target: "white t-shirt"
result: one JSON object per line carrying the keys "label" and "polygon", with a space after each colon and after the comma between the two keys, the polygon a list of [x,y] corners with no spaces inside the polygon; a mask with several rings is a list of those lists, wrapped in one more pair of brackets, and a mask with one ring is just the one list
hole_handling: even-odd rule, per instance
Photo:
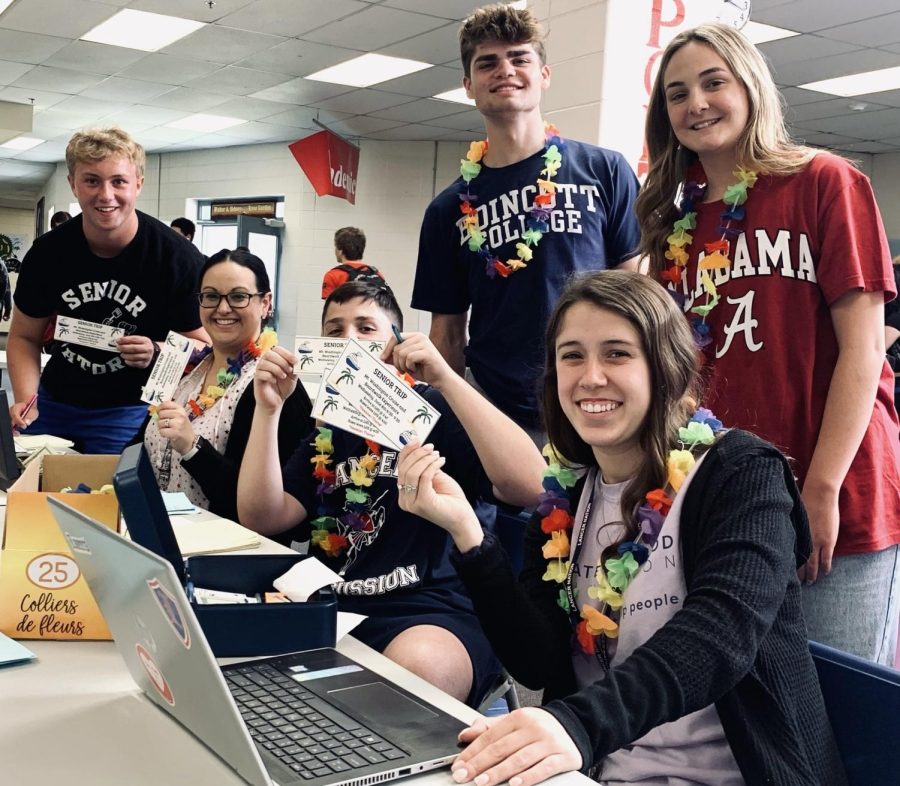
{"label": "white t-shirt", "polygon": [[[646,786],[742,786],[744,782],[713,704],[677,720],[658,726],[631,744],[607,756],[602,765],[601,782],[608,785],[639,784]],[[680,609],[686,592],[680,550],[680,514],[684,496],[693,475],[693,471],[678,493],[648,560],[625,591],[618,639],[607,641],[607,650],[613,669],[644,643]],[[620,499],[629,482],[604,484],[596,470],[588,476],[575,518],[570,558],[574,552],[590,492],[594,488],[594,500],[578,563],[573,565],[573,581],[579,608],[586,603],[598,607],[600,602],[589,598],[588,590],[595,582],[596,565],[604,548],[620,538],[623,529]],[[579,688],[605,678],[604,669],[596,658],[579,652],[573,656],[576,681]],[[703,461],[702,455],[694,469]]]}

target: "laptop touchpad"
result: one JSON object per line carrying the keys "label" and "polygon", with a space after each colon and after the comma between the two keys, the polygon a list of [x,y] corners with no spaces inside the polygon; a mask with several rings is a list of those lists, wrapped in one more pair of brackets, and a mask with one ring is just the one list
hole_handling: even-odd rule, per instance
{"label": "laptop touchpad", "polygon": [[388,685],[380,681],[363,685],[328,691],[329,699],[344,709],[353,717],[364,716],[373,722],[393,726],[403,726],[419,722],[426,718],[438,716],[433,711],[398,692]]}

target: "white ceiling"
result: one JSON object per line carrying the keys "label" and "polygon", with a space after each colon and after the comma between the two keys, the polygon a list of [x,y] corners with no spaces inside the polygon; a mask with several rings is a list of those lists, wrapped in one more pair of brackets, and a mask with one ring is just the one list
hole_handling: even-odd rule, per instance
{"label": "white ceiling", "polygon": [[[476,110],[427,97],[461,85],[456,29],[479,0],[216,0],[211,9],[205,0],[17,0],[0,17],[0,100],[34,104],[33,135],[48,141],[24,153],[0,148],[0,198],[4,203],[19,202],[30,207],[76,129],[97,125],[122,125],[152,152],[291,141],[317,130],[314,118],[348,137],[393,140],[466,140],[484,127]],[[839,75],[900,65],[900,11],[895,0],[754,0],[752,20],[803,32],[801,36],[763,45],[785,94],[794,133],[810,143],[860,153],[900,152],[900,90],[847,99],[800,89],[795,85]],[[152,54],[78,40],[79,36],[123,7],[196,19],[210,24],[159,52]],[[304,80],[304,76],[367,51],[435,62],[436,67],[363,89]],[[250,122],[215,133],[201,133],[169,128],[165,124],[198,112],[240,117]],[[851,110],[853,100],[867,103],[865,112]]]}

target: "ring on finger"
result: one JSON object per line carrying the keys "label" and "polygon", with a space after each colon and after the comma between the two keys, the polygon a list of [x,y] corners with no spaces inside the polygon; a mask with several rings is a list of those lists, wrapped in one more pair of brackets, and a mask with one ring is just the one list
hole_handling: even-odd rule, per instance
{"label": "ring on finger", "polygon": [[169,418],[165,418],[162,423],[163,427],[168,428],[170,424],[170,420]]}
{"label": "ring on finger", "polygon": [[400,484],[398,489],[402,492],[413,492],[417,491],[417,485],[411,484]]}

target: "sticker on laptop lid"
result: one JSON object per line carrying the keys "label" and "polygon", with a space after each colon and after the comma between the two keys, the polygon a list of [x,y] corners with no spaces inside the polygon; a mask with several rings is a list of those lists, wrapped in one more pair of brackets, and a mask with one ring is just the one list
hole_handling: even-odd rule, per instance
{"label": "sticker on laptop lid", "polygon": [[170,626],[175,632],[179,639],[188,650],[191,646],[191,636],[184,617],[176,600],[168,590],[155,578],[147,581],[147,584]]}
{"label": "sticker on laptop lid", "polygon": [[165,677],[155,661],[147,649],[138,642],[135,647],[138,656],[151,682],[163,699],[171,706],[175,707],[175,699],[172,691]]}

